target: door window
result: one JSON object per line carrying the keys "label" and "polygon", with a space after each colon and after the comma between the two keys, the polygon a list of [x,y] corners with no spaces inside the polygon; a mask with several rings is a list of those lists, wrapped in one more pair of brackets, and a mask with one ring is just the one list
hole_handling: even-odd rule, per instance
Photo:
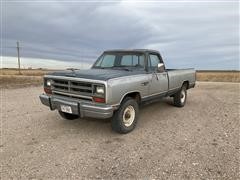
{"label": "door window", "polygon": [[158,56],[159,55],[151,54],[149,56],[149,61],[148,65],[149,69],[153,71],[157,69],[158,63],[160,63],[160,60]]}

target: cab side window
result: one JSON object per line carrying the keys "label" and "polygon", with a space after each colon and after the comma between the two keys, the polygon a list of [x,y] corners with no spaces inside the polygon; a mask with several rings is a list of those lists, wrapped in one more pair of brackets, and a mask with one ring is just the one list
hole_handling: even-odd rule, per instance
{"label": "cab side window", "polygon": [[154,71],[157,69],[158,63],[160,63],[160,60],[158,56],[159,55],[151,54],[149,56],[148,64],[149,70]]}
{"label": "cab side window", "polygon": [[138,67],[142,67],[143,69],[144,65],[144,55],[124,55],[121,57],[120,64],[122,66],[129,66]]}

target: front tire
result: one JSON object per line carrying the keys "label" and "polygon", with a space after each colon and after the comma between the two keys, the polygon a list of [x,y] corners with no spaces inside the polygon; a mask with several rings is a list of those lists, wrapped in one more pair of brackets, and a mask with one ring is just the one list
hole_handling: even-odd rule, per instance
{"label": "front tire", "polygon": [[74,120],[79,118],[79,116],[78,115],[66,113],[61,111],[58,111],[61,117],[67,120]]}
{"label": "front tire", "polygon": [[131,132],[135,127],[138,119],[139,110],[138,103],[133,99],[129,97],[126,97],[121,104],[120,108],[116,111],[115,111],[112,119],[111,124],[113,130],[119,133],[124,134]]}
{"label": "front tire", "polygon": [[175,94],[173,98],[174,104],[175,106],[180,107],[184,107],[185,104],[187,99],[187,89],[186,85],[183,85],[180,91],[179,91]]}

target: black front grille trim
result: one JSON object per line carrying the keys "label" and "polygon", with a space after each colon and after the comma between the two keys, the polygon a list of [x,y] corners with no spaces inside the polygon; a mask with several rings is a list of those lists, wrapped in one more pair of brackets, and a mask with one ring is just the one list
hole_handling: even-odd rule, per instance
{"label": "black front grille trim", "polygon": [[52,82],[52,90],[55,91],[60,91],[66,93],[77,94],[81,95],[88,96],[92,97],[93,95],[93,84],[88,82],[80,82],[76,81],[68,80],[53,79]]}

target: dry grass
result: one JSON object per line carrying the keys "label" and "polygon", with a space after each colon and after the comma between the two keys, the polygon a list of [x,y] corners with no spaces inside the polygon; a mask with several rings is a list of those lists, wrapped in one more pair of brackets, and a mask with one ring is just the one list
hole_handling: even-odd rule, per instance
{"label": "dry grass", "polygon": [[17,69],[0,69],[0,87],[23,87],[33,85],[41,85],[43,82],[43,75],[49,73],[47,72],[51,72],[50,70],[32,69],[22,69],[21,72],[20,76],[19,73]]}
{"label": "dry grass", "polygon": [[34,85],[33,86],[41,85],[43,82],[43,75],[44,75],[50,72],[55,71],[53,70],[35,69],[21,69],[21,73],[19,76],[19,71],[16,69],[0,69],[0,87],[22,87]]}
{"label": "dry grass", "polygon": [[240,82],[240,71],[198,71],[197,74],[197,80],[200,81],[206,81],[223,82]]}
{"label": "dry grass", "polygon": [[17,75],[0,75],[0,87],[8,87],[6,88],[13,87],[22,87],[29,86],[33,85],[34,86],[43,84],[43,77],[41,76],[33,76]]}
{"label": "dry grass", "polygon": [[[53,70],[36,69],[35,69],[22,69],[21,71],[21,75],[26,76],[42,76],[47,73],[53,71]],[[3,75],[19,75],[19,71],[16,69],[0,69],[0,74]]]}
{"label": "dry grass", "polygon": [[[18,70],[16,69],[0,69],[0,87],[23,87],[33,85],[40,85],[43,83],[42,76],[47,73],[52,71],[54,70],[43,70],[37,69],[29,70],[27,69],[21,70],[21,75],[18,74]],[[240,71],[198,71],[197,74],[197,81],[206,81],[225,82],[240,82]]]}

